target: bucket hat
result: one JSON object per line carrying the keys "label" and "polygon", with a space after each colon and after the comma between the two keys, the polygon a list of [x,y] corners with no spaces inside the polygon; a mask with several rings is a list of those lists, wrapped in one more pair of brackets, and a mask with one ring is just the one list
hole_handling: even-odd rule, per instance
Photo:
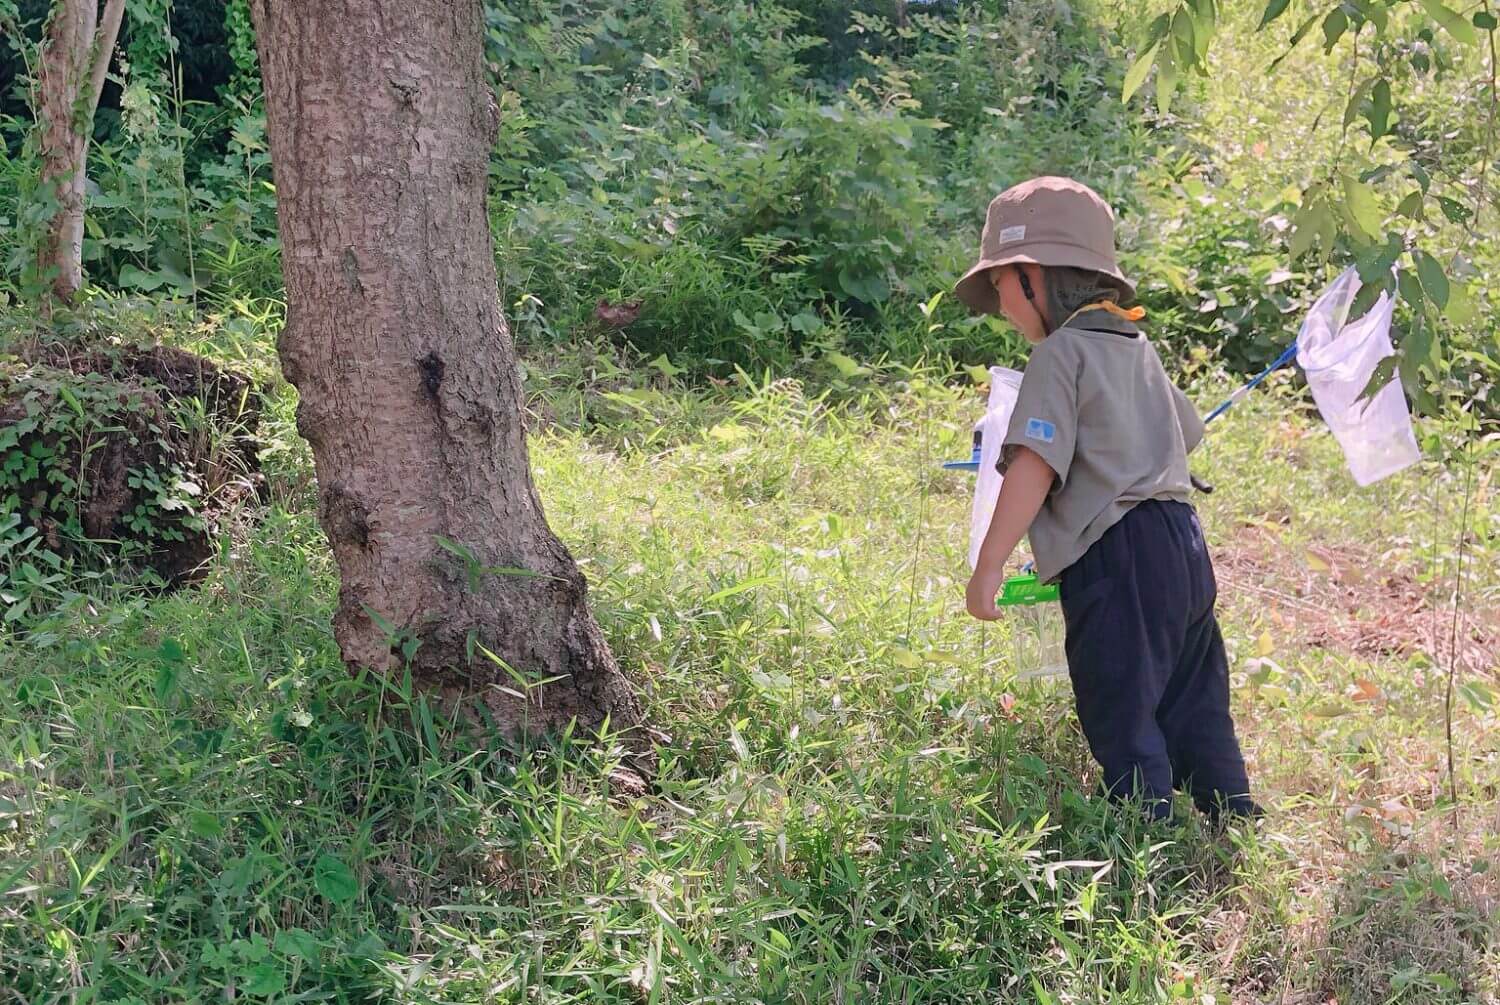
{"label": "bucket hat", "polygon": [[1021,263],[1085,269],[1101,273],[1118,285],[1126,302],[1135,297],[1135,285],[1122,274],[1117,262],[1114,244],[1114,214],[1106,202],[1087,185],[1062,177],[1039,177],[1015,186],[998,195],[989,205],[981,242],[980,259],[955,286],[955,294],[974,311],[993,314],[999,311],[999,300],[988,273],[997,266]]}

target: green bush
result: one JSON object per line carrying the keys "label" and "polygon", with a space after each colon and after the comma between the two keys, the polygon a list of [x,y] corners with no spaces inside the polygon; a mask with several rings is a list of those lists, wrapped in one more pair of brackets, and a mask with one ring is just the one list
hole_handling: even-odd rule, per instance
{"label": "green bush", "polygon": [[[1046,0],[935,4],[599,0],[527,3],[486,5],[487,49],[502,124],[491,165],[491,212],[503,298],[522,344],[540,348],[605,337],[698,375],[726,376],[735,367],[799,368],[830,351],[905,362],[940,356],[965,365],[1018,360],[1018,343],[990,321],[971,319],[949,298],[928,318],[921,309],[971,262],[987,201],[1003,188],[1036,174],[1068,174],[1094,185],[1118,210],[1122,258],[1140,282],[1155,336],[1177,354],[1205,346],[1234,372],[1258,370],[1291,339],[1299,314],[1330,272],[1322,257],[1292,268],[1295,204],[1304,188],[1329,172],[1332,143],[1295,155],[1276,147],[1264,173],[1259,155],[1275,137],[1202,81],[1189,81],[1178,107],[1207,115],[1215,135],[1199,136],[1185,122],[1118,102],[1125,64],[1115,20],[1133,34],[1133,8],[1103,0],[1066,7]],[[169,86],[163,68],[188,58],[148,32],[129,37],[118,112],[105,110],[92,160],[85,255],[88,278],[100,288],[221,306],[280,298],[279,244],[248,7],[235,0],[210,32],[202,4],[174,5],[174,31],[212,35],[225,84],[212,104]],[[1411,162],[1382,168],[1387,188],[1438,170],[1437,138],[1471,159],[1481,139],[1475,95],[1446,98],[1439,79],[1453,68],[1446,47],[1415,39],[1370,57],[1411,87],[1388,142]],[[8,266],[4,289],[14,300],[35,287],[29,250],[50,209],[34,192],[35,150],[23,142],[28,121],[0,121],[8,143],[0,169],[0,252]],[[1453,260],[1464,312],[1449,311],[1447,346],[1495,358],[1484,328],[1487,290],[1476,279],[1496,263],[1491,243],[1476,242]],[[1435,194],[1415,235],[1424,245],[1457,253],[1461,239]],[[1426,369],[1469,372],[1441,353]],[[1338,263],[1357,253],[1343,244],[1321,250]],[[161,6],[154,0],[132,11],[139,22]]]}

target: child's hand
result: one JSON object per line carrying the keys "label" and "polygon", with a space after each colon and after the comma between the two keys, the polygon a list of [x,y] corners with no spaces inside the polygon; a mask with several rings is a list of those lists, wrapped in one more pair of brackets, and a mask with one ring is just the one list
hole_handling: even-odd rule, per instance
{"label": "child's hand", "polygon": [[1004,478],[991,522],[981,547],[975,571],[968,584],[966,598],[968,612],[978,620],[996,621],[1001,615],[994,601],[1003,584],[1005,566],[1010,556],[1040,510],[1054,480],[1054,472],[1045,460],[1029,448],[1019,447],[1014,452]]}
{"label": "child's hand", "polygon": [[982,562],[969,581],[966,592],[966,604],[968,612],[977,619],[984,621],[998,620],[1002,615],[994,601],[1003,584],[1003,568],[997,571],[990,571]]}

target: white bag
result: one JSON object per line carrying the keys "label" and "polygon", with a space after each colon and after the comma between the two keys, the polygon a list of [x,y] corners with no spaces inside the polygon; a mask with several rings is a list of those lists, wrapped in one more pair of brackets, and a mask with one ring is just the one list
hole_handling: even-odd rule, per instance
{"label": "white bag", "polygon": [[1394,352],[1389,335],[1395,302],[1384,292],[1369,313],[1353,323],[1346,323],[1351,307],[1362,286],[1356,270],[1351,268],[1340,276],[1314,304],[1299,332],[1297,360],[1304,371],[1317,407],[1344,452],[1347,465],[1356,483],[1362,488],[1405,468],[1421,459],[1399,378],[1391,381],[1370,399],[1359,400],[1379,362]]}
{"label": "white bag", "polygon": [[1001,447],[1017,398],[1022,377],[1021,372],[997,366],[990,368],[990,390],[986,414],[974,427],[980,435],[980,459],[971,514],[971,532],[969,562],[971,569],[977,566],[979,552],[990,523],[1003,480],[995,466],[1000,456]]}

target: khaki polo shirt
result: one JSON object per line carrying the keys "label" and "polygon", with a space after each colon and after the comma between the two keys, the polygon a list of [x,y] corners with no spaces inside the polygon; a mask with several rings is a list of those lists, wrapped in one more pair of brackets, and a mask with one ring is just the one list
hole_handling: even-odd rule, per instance
{"label": "khaki polo shirt", "polygon": [[1168,378],[1153,344],[1133,325],[1102,310],[1080,314],[1032,348],[997,465],[1002,474],[1021,445],[1037,453],[1055,472],[1055,481],[1027,534],[1040,580],[1053,581],[1135,505],[1150,499],[1189,501],[1191,492],[1186,455],[1202,440],[1203,423],[1188,398]]}

